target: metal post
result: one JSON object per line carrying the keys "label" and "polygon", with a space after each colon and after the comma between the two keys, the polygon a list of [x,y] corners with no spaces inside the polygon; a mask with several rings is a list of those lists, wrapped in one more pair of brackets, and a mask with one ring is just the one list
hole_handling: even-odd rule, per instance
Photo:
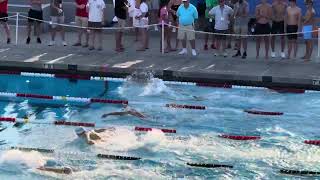
{"label": "metal post", "polygon": [[162,26],[162,31],[161,44],[161,49],[163,55],[164,53],[164,38],[165,40],[164,35],[164,22],[163,20],[161,24]]}
{"label": "metal post", "polygon": [[19,17],[20,15],[18,11],[16,14],[16,39],[15,43],[17,46],[18,42],[18,32],[19,26],[18,28],[19,24]]}
{"label": "metal post", "polygon": [[320,28],[318,28],[318,59],[320,56]]}

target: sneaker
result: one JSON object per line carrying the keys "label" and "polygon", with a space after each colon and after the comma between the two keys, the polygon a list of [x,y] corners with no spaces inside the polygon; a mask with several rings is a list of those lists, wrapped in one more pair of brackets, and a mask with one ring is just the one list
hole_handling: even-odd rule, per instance
{"label": "sneaker", "polygon": [[208,45],[206,43],[204,46],[204,50],[208,50]]}
{"label": "sneaker", "polygon": [[29,38],[31,37],[27,37],[26,44],[30,44],[31,39]]}
{"label": "sneaker", "polygon": [[242,56],[242,59],[246,59],[247,55],[247,53],[245,51]]}
{"label": "sneaker", "polygon": [[241,53],[239,49],[236,54],[231,57],[237,57],[241,56]]}
{"label": "sneaker", "polygon": [[49,46],[54,46],[55,45],[55,41],[50,41],[48,45]]}
{"label": "sneaker", "polygon": [[220,56],[220,54],[218,53],[214,53],[215,58],[216,57]]}
{"label": "sneaker", "polygon": [[62,44],[63,46],[67,46],[67,45],[66,41],[63,41]]}
{"label": "sneaker", "polygon": [[195,49],[192,49],[192,54],[193,56],[197,56],[197,53]]}
{"label": "sneaker", "polygon": [[11,39],[9,37],[7,40],[7,44],[10,44],[11,43]]}
{"label": "sneaker", "polygon": [[38,37],[37,39],[37,43],[40,44],[42,43],[40,38]]}
{"label": "sneaker", "polygon": [[177,54],[182,55],[187,54],[187,50],[188,49],[184,48]]}
{"label": "sneaker", "polygon": [[281,52],[281,57],[282,59],[286,58],[286,54],[283,52]]}
{"label": "sneaker", "polygon": [[271,57],[274,58],[276,57],[276,53],[275,52],[271,52]]}

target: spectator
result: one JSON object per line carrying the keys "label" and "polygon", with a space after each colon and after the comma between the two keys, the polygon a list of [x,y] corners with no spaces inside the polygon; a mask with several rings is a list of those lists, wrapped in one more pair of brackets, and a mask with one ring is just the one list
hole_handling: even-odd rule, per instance
{"label": "spectator", "polygon": [[[218,5],[218,0],[206,0],[206,10],[205,14],[206,22],[205,28],[204,30],[205,32],[214,33],[214,29],[215,23],[214,17],[212,17],[209,15],[209,11],[214,7]],[[209,34],[205,34],[205,41],[204,50],[208,50],[208,48]],[[212,35],[212,42],[211,47],[212,49],[216,49],[216,46],[215,37],[216,36]]]}
{"label": "spectator", "polygon": [[51,4],[50,7],[51,13],[50,11],[52,25],[51,26],[51,40],[49,44],[49,46],[53,46],[55,43],[55,38],[57,30],[59,31],[60,28],[61,39],[62,37],[62,42],[63,46],[67,46],[67,44],[65,40],[65,36],[64,27],[57,24],[64,24],[64,17],[63,4],[62,0],[51,0]]}
{"label": "spectator", "polygon": [[294,50],[294,56],[296,59],[298,46],[297,44],[297,40],[298,36],[297,32],[300,28],[301,16],[301,10],[296,4],[296,0],[289,0],[289,6],[287,7],[286,14],[286,21],[285,19],[286,25],[286,33],[295,33],[297,34],[290,34],[286,37],[288,37],[288,59],[292,58],[291,57],[292,47]]}
{"label": "spectator", "polygon": [[87,6],[87,10],[89,14],[88,19],[88,25],[90,32],[91,46],[90,44],[89,50],[93,50],[95,49],[96,37],[97,39],[98,43],[98,47],[97,50],[100,51],[102,50],[102,28],[104,24],[104,13],[105,5],[104,0],[89,0]]}
{"label": "spectator", "polygon": [[[128,3],[129,9],[128,7],[129,21],[129,26],[133,26],[131,27],[135,26],[133,25],[134,17],[135,8],[136,4],[136,0],[129,0]],[[134,28],[135,34],[135,41],[138,41],[138,28]]]}
{"label": "spectator", "polygon": [[306,51],[305,56],[301,57],[306,61],[310,61],[311,59],[312,54],[313,50],[313,44],[312,35],[313,27],[315,24],[315,17],[316,13],[313,7],[313,0],[306,0],[305,2],[307,9],[303,21],[303,35],[305,42],[306,47]]}
{"label": "spectator", "polygon": [[82,35],[85,35],[85,44],[82,46],[85,48],[87,48],[89,46],[88,43],[89,39],[89,35],[87,30],[88,24],[88,13],[86,9],[86,5],[88,2],[88,0],[75,0],[76,12],[75,21],[77,26],[78,26],[83,28],[79,29],[78,35],[78,39],[77,42],[72,46],[81,46],[82,44]]}
{"label": "spectator", "polygon": [[[287,4],[282,0],[274,0],[274,1],[272,4],[273,16],[272,21],[272,25],[271,34],[272,32],[273,36],[271,36],[271,47],[272,51],[271,53],[271,57],[274,58],[276,57],[275,46],[275,42],[276,36],[273,35],[276,34],[283,34],[285,31],[285,24],[284,19],[285,17]],[[285,58],[285,52],[284,54],[285,44],[285,36],[281,35],[283,36],[280,36],[281,44],[281,58]]]}
{"label": "spectator", "polygon": [[149,11],[148,6],[146,2],[146,0],[139,0],[141,1],[137,3],[138,6],[136,10],[135,19],[137,20],[140,34],[141,38],[141,42],[142,44],[141,48],[138,48],[137,51],[144,51],[150,47],[148,47],[149,45],[148,40],[149,38],[147,33],[149,21]]}
{"label": "spectator", "polygon": [[272,8],[270,4],[266,2],[268,1],[266,0],[261,0],[261,2],[258,6],[257,4],[255,15],[256,14],[257,23],[256,26],[256,30],[255,30],[257,35],[266,35],[264,36],[258,36],[256,42],[256,57],[258,60],[259,56],[260,46],[262,38],[264,38],[265,46],[265,58],[268,59],[269,57],[269,36],[271,32],[271,28],[270,23],[272,16]]}
{"label": "spectator", "polygon": [[[155,24],[158,23],[158,19],[159,5],[160,4],[159,0],[148,0],[148,2],[150,9],[150,20],[151,24]],[[158,26],[154,26],[154,30],[157,31],[159,31]]]}
{"label": "spectator", "polygon": [[[182,0],[170,0],[168,6],[170,14],[171,12],[172,21],[172,25],[178,27],[179,25],[177,17],[177,11],[181,4],[182,4]],[[178,35],[177,33],[175,38],[176,40],[175,50],[176,49],[178,49],[179,44]],[[174,27],[173,27],[172,32],[176,32],[176,28]]]}
{"label": "spectator", "polygon": [[126,26],[127,12],[129,5],[128,5],[126,0],[116,0],[115,3],[115,16],[117,17],[118,21],[117,26],[119,29],[117,30],[115,39],[116,41],[116,47],[115,51],[120,52],[124,51],[124,46],[122,45],[122,41],[123,33],[124,29],[122,29]]}
{"label": "spectator", "polygon": [[41,21],[43,20],[43,16],[42,5],[43,1],[41,0],[30,0],[31,5],[30,9],[28,13],[28,18],[27,33],[27,37],[26,44],[30,44],[31,38],[30,39],[31,33],[31,28],[33,24],[34,26],[34,30],[35,34],[37,37],[37,43],[41,44],[40,33],[40,29]]}
{"label": "spectator", "polygon": [[224,58],[225,57],[227,57],[226,48],[226,35],[222,35],[224,34],[227,34],[229,31],[229,26],[230,20],[233,15],[234,12],[231,7],[230,7],[225,4],[225,0],[219,0],[219,5],[213,8],[209,11],[209,14],[215,17],[215,33],[216,33],[220,34],[216,36],[217,38],[217,51],[215,54],[215,56],[219,56],[221,52],[221,43],[222,45],[222,49]]}
{"label": "spectator", "polygon": [[3,26],[7,37],[7,44],[10,44],[11,43],[10,32],[9,27],[7,22],[8,18],[7,20],[8,14],[8,0],[0,0],[0,22]]}
{"label": "spectator", "polygon": [[237,42],[238,46],[236,47],[237,49],[237,53],[232,57],[236,57],[241,56],[241,44],[243,48],[242,60],[243,58],[244,60],[247,56],[247,37],[248,33],[249,13],[249,5],[246,0],[239,0],[235,5],[235,10],[234,8],[235,14],[234,12],[235,18],[235,27],[234,25],[235,30],[234,30],[236,34],[243,35],[245,36],[241,36],[237,37]]}
{"label": "spectator", "polygon": [[192,49],[192,55],[196,57],[197,53],[195,49],[195,34],[194,30],[195,20],[198,19],[198,13],[196,8],[194,5],[190,4],[189,0],[182,0],[183,4],[182,6],[181,4],[177,11],[177,15],[179,19],[178,39],[182,41],[182,45],[183,47],[182,51],[179,52],[180,55],[186,54],[188,53],[187,48],[187,44],[186,40],[190,41],[190,42]]}
{"label": "spectator", "polygon": [[[162,23],[169,24],[169,13],[167,5],[168,5],[167,1],[162,0],[160,4],[159,19],[159,23]],[[167,53],[174,50],[171,47],[171,34],[170,27],[168,25],[164,25],[164,39],[166,43],[166,47],[164,51],[166,53]],[[162,51],[162,43],[164,43],[161,39],[160,48],[161,50],[159,51]]]}

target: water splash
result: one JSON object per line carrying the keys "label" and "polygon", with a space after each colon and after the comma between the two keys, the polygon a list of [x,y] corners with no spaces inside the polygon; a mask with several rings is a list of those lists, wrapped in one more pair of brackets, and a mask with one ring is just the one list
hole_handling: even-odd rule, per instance
{"label": "water splash", "polygon": [[44,157],[39,153],[34,151],[30,152],[24,152],[17,150],[10,150],[3,152],[0,156],[0,166],[5,166],[5,167],[10,169],[11,168],[25,167],[30,168],[37,168],[41,166],[45,165],[46,161]]}

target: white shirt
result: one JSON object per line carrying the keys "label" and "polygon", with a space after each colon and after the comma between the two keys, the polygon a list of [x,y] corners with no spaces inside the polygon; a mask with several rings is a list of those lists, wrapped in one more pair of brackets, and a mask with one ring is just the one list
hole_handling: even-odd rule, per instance
{"label": "white shirt", "polygon": [[140,9],[142,13],[147,13],[148,11],[148,5],[144,2],[140,4]]}
{"label": "white shirt", "polygon": [[89,0],[87,6],[89,14],[89,16],[88,21],[93,22],[102,22],[103,18],[103,14],[105,7],[105,5],[104,0]]}
{"label": "white shirt", "polygon": [[221,8],[219,4],[218,6],[214,7],[209,11],[209,15],[214,16],[215,18],[215,29],[218,30],[228,30],[230,21],[230,17],[233,15],[233,11],[232,8],[226,5],[225,4],[223,8]]}

